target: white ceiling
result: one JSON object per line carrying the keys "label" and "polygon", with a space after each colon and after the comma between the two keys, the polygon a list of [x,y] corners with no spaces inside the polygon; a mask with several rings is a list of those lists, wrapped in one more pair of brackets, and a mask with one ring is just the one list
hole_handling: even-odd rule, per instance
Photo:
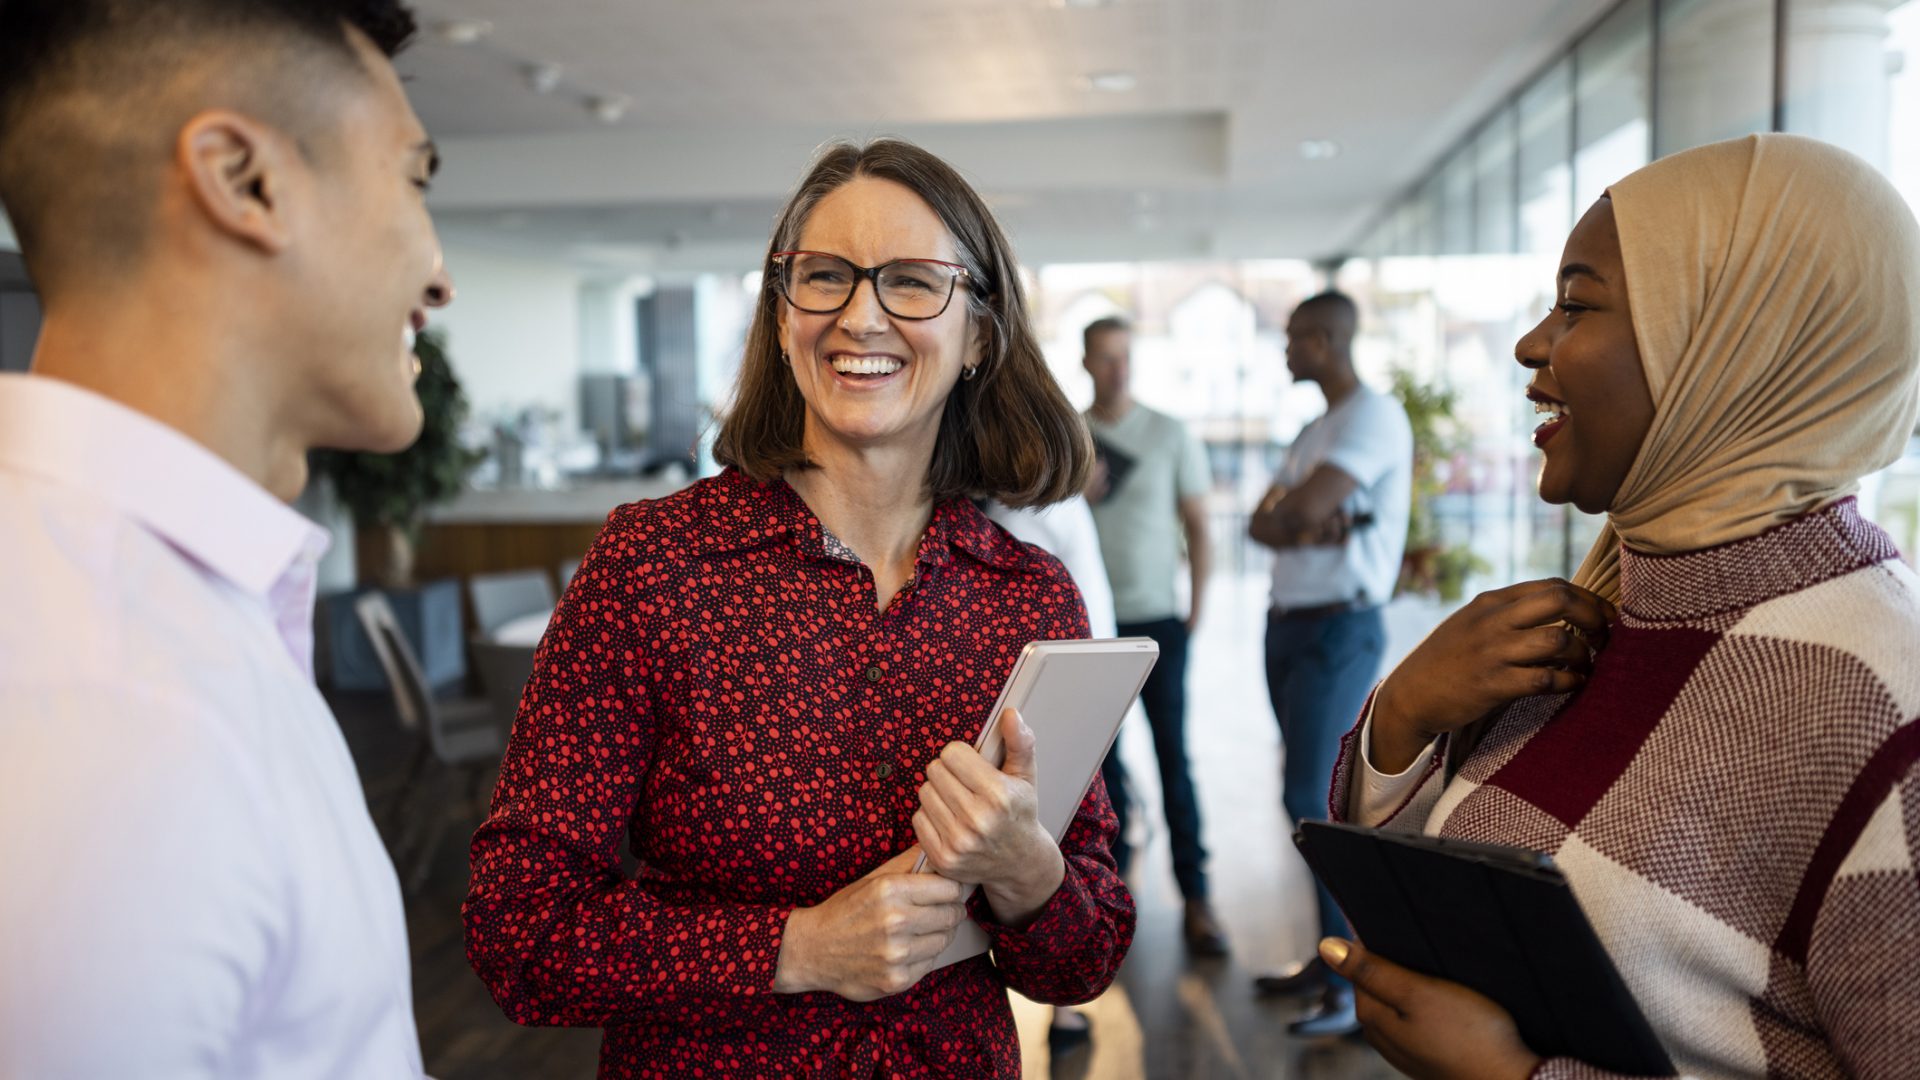
{"label": "white ceiling", "polygon": [[[1380,206],[1419,177],[1474,122],[1611,5],[1611,0],[1115,0],[1095,8],[1033,0],[431,0],[415,4],[428,28],[450,18],[486,19],[493,32],[475,46],[450,45],[429,34],[401,62],[421,114],[442,145],[446,166],[433,202],[448,239],[620,270],[744,269],[759,260],[774,213],[820,141],[901,133],[948,157],[992,199],[1027,263],[1144,258],[1324,256],[1345,245]],[[526,87],[519,69],[532,61],[561,65],[563,85],[545,97]],[[611,126],[591,117],[581,100],[610,94],[633,99],[627,118]],[[1083,89],[1083,75],[1130,72],[1138,85],[1120,94]],[[1334,139],[1343,151],[1329,161],[1305,161],[1298,148],[1307,139]]]}

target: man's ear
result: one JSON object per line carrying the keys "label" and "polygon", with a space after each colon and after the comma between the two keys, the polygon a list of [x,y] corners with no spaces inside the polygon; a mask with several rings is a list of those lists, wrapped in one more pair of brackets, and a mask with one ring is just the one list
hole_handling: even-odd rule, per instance
{"label": "man's ear", "polygon": [[292,233],[287,202],[294,156],[298,154],[290,139],[268,126],[231,110],[210,110],[194,116],[182,129],[177,142],[177,164],[183,173],[194,202],[211,225],[233,239],[267,254],[278,254],[291,243]]}

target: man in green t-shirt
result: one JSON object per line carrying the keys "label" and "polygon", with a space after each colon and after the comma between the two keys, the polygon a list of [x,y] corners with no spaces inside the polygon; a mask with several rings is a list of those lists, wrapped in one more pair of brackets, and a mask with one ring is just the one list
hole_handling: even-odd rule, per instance
{"label": "man in green t-shirt", "polygon": [[[1199,620],[1210,564],[1205,501],[1211,477],[1204,451],[1179,420],[1134,402],[1128,390],[1131,334],[1125,321],[1106,317],[1086,326],[1084,364],[1093,379],[1096,399],[1086,415],[1103,466],[1089,492],[1105,564],[1112,587],[1119,635],[1153,638],[1160,647],[1160,659],[1140,696],[1153,736],[1176,879],[1185,901],[1183,932],[1188,948],[1197,955],[1218,956],[1228,952],[1225,936],[1209,905],[1201,819],[1185,745],[1187,643]],[[1109,756],[1102,770],[1122,828],[1114,852],[1124,874],[1131,852],[1127,845],[1128,780],[1116,753]],[[1175,579],[1184,554],[1190,573],[1190,603],[1182,616]]]}

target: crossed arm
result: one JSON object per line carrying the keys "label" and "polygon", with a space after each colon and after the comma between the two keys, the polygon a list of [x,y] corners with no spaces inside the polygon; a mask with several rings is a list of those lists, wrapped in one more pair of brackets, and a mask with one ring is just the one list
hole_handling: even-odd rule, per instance
{"label": "crossed arm", "polygon": [[1321,464],[1298,486],[1289,489],[1276,484],[1268,490],[1250,520],[1249,535],[1257,542],[1274,549],[1341,543],[1352,525],[1341,508],[1358,486],[1357,479],[1332,464]]}

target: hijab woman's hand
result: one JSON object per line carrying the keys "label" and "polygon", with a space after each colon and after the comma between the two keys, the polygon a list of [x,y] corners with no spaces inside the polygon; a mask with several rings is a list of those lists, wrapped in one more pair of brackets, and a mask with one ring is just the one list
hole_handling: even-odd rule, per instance
{"label": "hijab woman's hand", "polygon": [[1594,592],[1557,578],[1523,583],[1481,594],[1443,622],[1390,673],[1375,695],[1369,760],[1381,772],[1396,773],[1406,769],[1436,737],[1466,726],[1517,699],[1537,694],[1567,692],[1583,685],[1592,665],[1592,654],[1604,645],[1609,625],[1619,617],[1615,606]]}
{"label": "hijab woman's hand", "polygon": [[1421,975],[1368,952],[1362,945],[1330,937],[1320,944],[1321,958],[1354,984],[1356,1015],[1367,1039],[1397,1070],[1418,1080],[1525,1080],[1533,1075],[1542,1060],[1525,1045],[1510,1014],[1497,1003],[1460,984]]}

